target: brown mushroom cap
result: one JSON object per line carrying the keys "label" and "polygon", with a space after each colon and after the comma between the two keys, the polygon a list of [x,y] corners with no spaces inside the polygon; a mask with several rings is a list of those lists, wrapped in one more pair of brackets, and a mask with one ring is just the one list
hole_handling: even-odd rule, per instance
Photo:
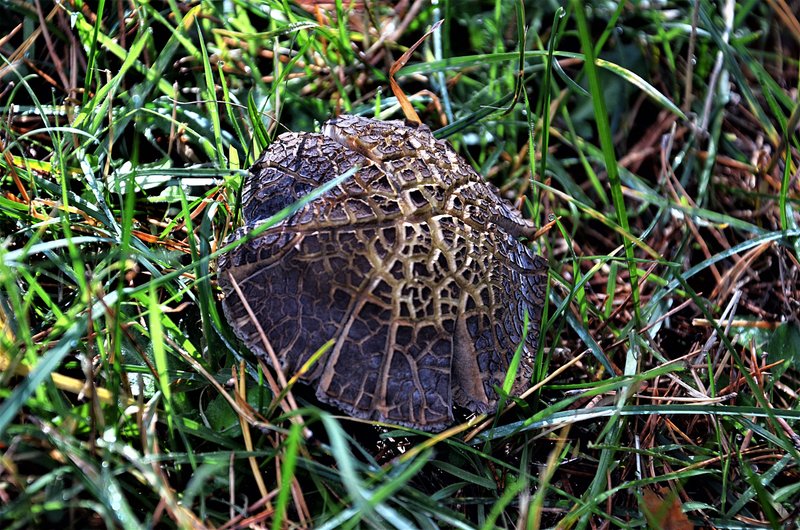
{"label": "brown mushroom cap", "polygon": [[234,331],[255,354],[267,358],[262,340],[228,277],[232,275],[266,334],[287,374],[294,374],[324,342],[335,337],[335,344],[302,379],[317,386],[317,397],[353,415],[436,432],[453,422],[453,403],[482,414],[496,411],[498,399],[494,386],[501,387],[515,351],[523,340],[523,313],[529,314],[530,326],[522,347],[522,359],[511,393],[516,396],[528,388],[538,341],[547,277],[547,263],[517,239],[533,227],[444,142],[435,139],[427,127],[348,116],[326,122],[321,133],[287,133],[280,136],[252,168],[242,192],[244,227],[234,232],[227,242],[239,239],[281,209],[357,165],[360,169],[351,177],[256,237],[221,257],[218,266],[225,314]]}

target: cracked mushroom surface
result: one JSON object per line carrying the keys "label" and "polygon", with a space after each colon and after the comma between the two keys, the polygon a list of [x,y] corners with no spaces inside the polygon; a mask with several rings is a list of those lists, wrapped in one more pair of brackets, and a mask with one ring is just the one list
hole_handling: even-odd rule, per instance
{"label": "cracked mushroom surface", "polygon": [[[243,227],[231,234],[226,243],[239,240],[282,209],[356,166],[355,174],[258,235],[220,257],[217,265],[225,315],[237,336],[257,355],[269,359],[259,332],[232,283],[236,283],[276,353],[285,374],[292,375],[331,337],[336,343],[314,363],[301,380],[316,386],[317,397],[353,416],[438,432],[453,423],[453,404],[477,413],[492,413],[498,406],[497,386],[501,388],[516,350],[522,343],[521,360],[510,394],[518,395],[528,388],[539,338],[547,278],[547,263],[518,238],[532,233],[534,228],[444,141],[435,139],[427,126],[346,116],[328,121],[319,133],[282,133],[250,170],[242,194]],[[527,336],[522,332],[525,311],[530,321]]]}

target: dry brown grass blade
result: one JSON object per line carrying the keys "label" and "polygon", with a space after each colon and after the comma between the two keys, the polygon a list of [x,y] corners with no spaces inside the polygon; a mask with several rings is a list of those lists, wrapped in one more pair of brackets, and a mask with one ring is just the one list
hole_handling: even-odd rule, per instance
{"label": "dry brown grass blade", "polygon": [[171,339],[167,338],[168,343],[188,364],[208,381],[227,402],[238,416],[246,419],[250,424],[263,431],[280,431],[279,427],[269,424],[258,416],[249,404],[245,403],[240,400],[230,396],[220,383],[205,368],[202,364],[184,350]]}
{"label": "dry brown grass blade", "polygon": [[440,20],[413,45],[398,59],[393,64],[389,72],[389,77],[391,89],[397,99],[403,110],[404,114],[408,120],[417,123],[421,123],[420,119],[409,100],[393,76],[407,63],[411,55],[424,40],[441,26],[444,20]]}
{"label": "dry brown grass blade", "polygon": [[[198,530],[207,528],[199,518],[193,513],[189,507],[181,504],[176,494],[176,490],[170,483],[170,476],[161,464],[161,452],[158,437],[155,430],[158,422],[158,411],[148,403],[147,408],[140,406],[137,415],[137,420],[143,442],[142,457],[151,458],[150,468],[155,478],[160,495],[160,501],[153,512],[153,521],[157,527],[164,512],[176,523],[178,528]],[[68,455],[73,459],[73,455]]]}
{"label": "dry brown grass blade", "polygon": [[131,230],[131,234],[135,236],[144,242],[165,247],[170,250],[177,251],[187,254],[191,252],[189,245],[185,241],[167,240],[161,239],[157,236],[138,230]]}
{"label": "dry brown grass blade", "polygon": [[[671,142],[676,138],[673,134],[669,145],[662,145],[660,151],[660,162],[664,179],[664,184],[672,199],[678,204],[685,202],[691,206],[696,207],[696,203],[689,193],[683,187],[678,176],[676,175],[669,162],[671,151]],[[696,242],[706,258],[710,259],[712,255],[711,251],[694,220],[690,216],[685,216],[686,227],[691,231]],[[717,282],[721,282],[721,275],[716,266],[712,264],[709,270],[713,275]]]}
{"label": "dry brown grass blade", "polygon": [[[558,470],[562,457],[564,447],[569,439],[569,433],[572,427],[572,424],[566,424],[560,430],[555,439],[555,444],[549,453],[545,464],[541,469],[539,476],[539,484],[532,503],[534,510],[532,513],[528,511],[525,515],[527,520],[531,523],[526,527],[531,528],[541,528],[541,521],[543,513],[544,501],[546,487],[552,482],[553,478]],[[516,527],[520,528],[523,526],[519,525]]]}
{"label": "dry brown grass blade", "polygon": [[[38,39],[42,32],[42,27],[40,26],[31,32],[31,33],[25,40],[8,58],[7,63],[0,67],[0,79],[4,78],[8,73],[15,69],[18,62],[23,60],[36,40]],[[51,10],[45,18],[45,22],[49,22],[61,7],[57,2],[56,4]]]}
{"label": "dry brown grass blade", "polygon": [[[717,319],[713,321],[717,326],[725,328],[729,326],[734,327],[754,328],[758,329],[773,330],[777,329],[782,323],[777,321],[757,321],[741,319]],[[712,321],[702,318],[692,319],[692,325],[699,327],[712,327]]]}
{"label": "dry brown grass blade", "polygon": [[531,239],[536,240],[549,232],[557,223],[561,221],[562,216],[558,216],[544,225],[540,228],[532,235]]}
{"label": "dry brown grass blade", "polygon": [[748,251],[744,256],[725,272],[712,292],[710,298],[718,304],[727,299],[739,280],[748,270],[752,270],[751,265],[762,253],[772,246],[773,242],[765,242]]}
{"label": "dry brown grass blade", "polygon": [[[237,398],[245,404],[247,403],[246,388],[246,374],[244,362],[242,361],[237,372],[235,367],[232,367],[232,373],[235,384],[235,390]],[[262,498],[267,498],[269,493],[264,482],[263,477],[259,469],[259,465],[255,457],[249,457],[248,459],[253,477],[255,480]],[[246,448],[248,452],[252,452],[254,448],[249,427],[249,423],[245,417],[238,415],[240,426],[242,430],[243,440]]]}
{"label": "dry brown grass blade", "polygon": [[[619,165],[635,173],[639,170],[643,162],[659,151],[659,140],[672,129],[677,120],[676,116],[663,110],[653,125],[647,129],[641,139],[634,144],[627,153],[620,158]],[[687,129],[682,127],[680,130],[681,136]]]}
{"label": "dry brown grass blade", "polygon": [[11,175],[15,185],[18,189],[24,203],[30,205],[30,197],[18,174],[17,174],[13,158],[9,152],[5,148],[4,142],[2,148],[4,157],[6,161],[8,169]]}
{"label": "dry brown grass blade", "polygon": [[60,78],[62,87],[67,90],[71,89],[69,77],[65,69],[59,54],[55,47],[54,41],[50,34],[41,5],[40,0],[35,0],[36,11],[40,22],[39,30],[41,30],[49,56],[54,65],[54,67]]}
{"label": "dry brown grass blade", "polygon": [[0,47],[5,46],[14,36],[18,32],[22,29],[23,26],[21,22],[13,28],[7,35],[0,37]]}
{"label": "dry brown grass blade", "polygon": [[795,14],[795,10],[786,3],[785,0],[768,0],[768,2],[783,23],[789,31],[789,34],[800,44],[800,22]]}
{"label": "dry brown grass blade", "polygon": [[[284,373],[280,368],[280,363],[276,354],[267,336],[252,310],[238,284],[232,274],[228,273],[230,282],[236,293],[240,298],[242,303],[258,332],[265,350],[268,354],[270,360],[278,379],[277,381],[273,378],[269,369],[259,360],[262,365],[263,372],[266,379],[275,399],[279,398],[283,395],[283,399],[281,399],[279,404],[286,413],[291,413],[299,408],[294,398],[287,380]],[[290,419],[293,423],[297,423],[303,426],[304,420],[299,414],[291,414]],[[303,427],[303,434],[305,438],[309,438],[311,434],[307,427]]]}
{"label": "dry brown grass blade", "polygon": [[693,2],[691,29],[687,51],[686,70],[682,110],[686,113],[690,112],[693,96],[692,90],[695,52],[697,36],[697,30],[699,15],[699,2]]}
{"label": "dry brown grass blade", "polygon": [[[590,209],[582,209],[582,212],[593,219],[598,221],[606,225],[616,233],[627,239],[654,259],[661,259],[661,254],[646,243],[640,239],[622,230],[619,226],[610,224],[607,217],[596,210]],[[554,188],[549,188],[548,192],[564,200],[565,202],[575,204],[574,198],[568,194]],[[639,192],[630,188],[623,186],[622,190],[625,195],[631,197],[641,200],[641,196]]]}
{"label": "dry brown grass blade", "polygon": [[[786,151],[788,140],[788,136],[785,134],[781,136],[780,141],[764,172],[764,175],[771,175],[779,160],[786,157]],[[786,126],[786,130],[792,133],[796,130],[800,121],[800,107],[795,106],[790,116]],[[790,164],[792,173],[796,171],[795,163],[793,157],[787,157],[786,162]]]}

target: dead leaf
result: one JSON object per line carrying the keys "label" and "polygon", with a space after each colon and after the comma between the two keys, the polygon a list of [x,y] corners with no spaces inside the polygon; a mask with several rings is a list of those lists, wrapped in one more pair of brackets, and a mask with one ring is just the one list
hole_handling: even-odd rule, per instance
{"label": "dead leaf", "polygon": [[650,528],[662,530],[693,530],[694,526],[683,511],[681,503],[677,493],[665,488],[662,492],[663,496],[658,494],[650,489],[643,490],[642,506],[641,507]]}

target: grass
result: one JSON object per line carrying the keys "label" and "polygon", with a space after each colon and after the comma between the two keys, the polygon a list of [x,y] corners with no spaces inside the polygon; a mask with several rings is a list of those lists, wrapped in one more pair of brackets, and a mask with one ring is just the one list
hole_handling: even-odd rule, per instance
{"label": "grass", "polygon": [[[0,24],[0,235],[0,520],[5,528],[50,527],[381,528],[796,527],[800,518],[798,367],[800,360],[798,235],[798,16],[786,0],[733,2],[564,2],[414,2],[395,11],[388,2],[329,2],[315,12],[311,1],[33,3],[3,0]],[[439,435],[374,427],[320,406],[302,384],[291,388],[298,407],[277,407],[267,369],[239,346],[220,311],[214,264],[225,236],[238,224],[238,192],[245,170],[280,131],[311,131],[331,115],[347,112],[387,118],[402,116],[387,79],[393,62],[441,18],[445,21],[395,76],[424,120],[510,198],[524,198],[522,209],[544,230],[534,245],[551,263],[551,281],[534,391],[489,422],[459,425]]]}

